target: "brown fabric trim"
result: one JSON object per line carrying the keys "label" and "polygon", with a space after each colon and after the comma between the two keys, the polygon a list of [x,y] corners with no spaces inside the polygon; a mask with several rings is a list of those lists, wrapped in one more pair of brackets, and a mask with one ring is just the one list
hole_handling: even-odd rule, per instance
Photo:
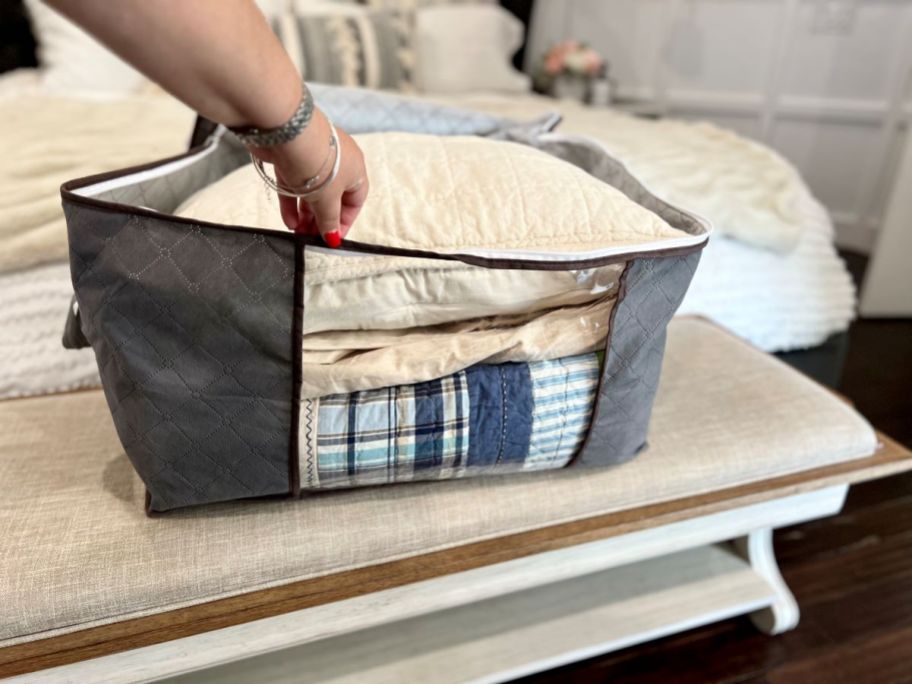
{"label": "brown fabric trim", "polygon": [[[517,259],[479,257],[474,255],[457,253],[444,253],[406,248],[400,248],[377,245],[350,240],[344,241],[341,248],[355,252],[379,255],[454,261],[485,268],[502,269],[552,271],[560,271],[592,268],[626,262],[632,259],[641,258],[675,256],[686,255],[703,249],[708,241],[708,237],[703,242],[690,246],[649,251],[634,252],[595,258],[573,260],[537,261]],[[314,236],[300,236],[310,245],[325,246],[321,238]]]}
{"label": "brown fabric trim", "polygon": [[615,319],[617,311],[628,291],[627,281],[634,259],[630,259],[626,264],[618,282],[618,293],[608,319],[609,328],[606,337],[603,363],[599,379],[595,400],[590,419],[590,423],[583,442],[573,457],[564,467],[571,467],[577,464],[580,456],[587,448],[590,440],[593,426],[599,413],[602,395],[601,388],[605,378],[604,373],[608,363],[608,358],[610,351],[611,338],[615,329]]}
{"label": "brown fabric trim", "polygon": [[[414,255],[423,258],[450,258],[470,265],[495,269],[554,271],[561,271],[593,268],[627,262],[633,259],[655,257],[683,256],[703,249],[708,242],[708,238],[700,243],[684,247],[626,253],[602,257],[567,261],[535,261],[516,259],[486,258],[463,254],[442,254],[434,256],[424,256],[435,253],[422,252]],[[359,243],[345,243],[358,245],[358,250],[382,254],[378,247]]]}
{"label": "brown fabric trim", "polygon": [[299,240],[295,246],[294,256],[293,299],[293,319],[291,339],[292,368],[293,375],[291,403],[291,432],[289,442],[289,474],[290,494],[294,497],[300,496],[300,465],[299,461],[300,451],[299,434],[301,403],[300,397],[302,384],[303,348],[302,344],[304,312],[303,295],[305,263],[305,244]]}
{"label": "brown fabric trim", "polygon": [[[406,248],[398,248],[345,240],[340,249],[366,254],[462,262],[468,265],[497,269],[557,271],[593,268],[627,261],[638,258],[681,256],[703,249],[708,241],[708,237],[703,242],[689,246],[648,251],[633,252],[603,257],[577,260],[545,261],[534,261],[518,259],[489,258],[457,253],[444,253]],[[158,220],[216,230],[233,230],[253,234],[258,234],[281,240],[295,240],[305,245],[326,247],[319,236],[304,235],[270,229],[209,222],[165,214],[139,207],[75,195],[70,189],[62,188],[61,195],[64,203],[80,204],[99,211],[151,218]]]}

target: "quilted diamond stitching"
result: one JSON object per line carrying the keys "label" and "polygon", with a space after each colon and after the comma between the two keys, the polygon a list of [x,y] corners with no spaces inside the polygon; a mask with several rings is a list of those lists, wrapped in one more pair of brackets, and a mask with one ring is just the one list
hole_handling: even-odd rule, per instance
{"label": "quilted diamond stitching", "polygon": [[[156,510],[214,501],[287,492],[292,390],[291,349],[293,244],[289,241],[259,234],[183,227],[143,216],[110,218],[88,207],[69,207],[70,229],[76,245],[94,245],[95,254],[73,251],[74,279],[86,333],[94,347],[117,429],[125,448],[149,488]],[[229,445],[224,452],[213,452],[213,445]]]}
{"label": "quilted diamond stitching", "polygon": [[666,326],[682,300],[699,261],[699,251],[685,256],[638,259],[628,266],[626,294],[617,305],[599,393],[597,412],[593,419],[588,440],[577,462],[583,465],[604,465],[626,461],[644,445],[653,401],[657,390],[664,351]]}

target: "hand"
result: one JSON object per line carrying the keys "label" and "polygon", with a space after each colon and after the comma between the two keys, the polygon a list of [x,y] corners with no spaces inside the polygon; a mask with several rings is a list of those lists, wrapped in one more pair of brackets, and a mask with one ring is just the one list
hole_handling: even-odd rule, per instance
{"label": "hand", "polygon": [[[340,169],[335,179],[315,196],[307,200],[279,195],[279,201],[282,218],[288,228],[294,231],[313,235],[320,234],[329,247],[338,247],[351,228],[367,198],[369,186],[362,152],[354,140],[337,126],[341,158]],[[318,111],[305,131],[289,143],[271,148],[255,148],[250,151],[262,160],[273,164],[277,182],[292,187],[301,186],[305,181],[321,171],[329,153],[330,128],[324,116]]]}

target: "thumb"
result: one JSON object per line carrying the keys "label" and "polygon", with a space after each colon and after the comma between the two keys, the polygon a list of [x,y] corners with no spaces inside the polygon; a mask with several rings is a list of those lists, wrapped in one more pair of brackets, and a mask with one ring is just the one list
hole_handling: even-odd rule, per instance
{"label": "thumb", "polygon": [[342,241],[341,226],[341,199],[338,195],[321,197],[311,204],[316,226],[324,241],[330,247],[339,247]]}

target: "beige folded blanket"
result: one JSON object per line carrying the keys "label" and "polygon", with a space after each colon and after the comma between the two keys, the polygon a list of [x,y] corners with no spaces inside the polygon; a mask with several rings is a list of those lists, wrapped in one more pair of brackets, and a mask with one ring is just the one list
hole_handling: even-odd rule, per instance
{"label": "beige folded blanket", "polygon": [[303,337],[302,398],[307,398],[426,381],[445,376],[475,364],[546,360],[601,350],[605,344],[609,318],[615,299],[603,298],[583,305],[563,307],[521,316],[471,320],[432,328],[394,331],[356,331],[319,333]]}

